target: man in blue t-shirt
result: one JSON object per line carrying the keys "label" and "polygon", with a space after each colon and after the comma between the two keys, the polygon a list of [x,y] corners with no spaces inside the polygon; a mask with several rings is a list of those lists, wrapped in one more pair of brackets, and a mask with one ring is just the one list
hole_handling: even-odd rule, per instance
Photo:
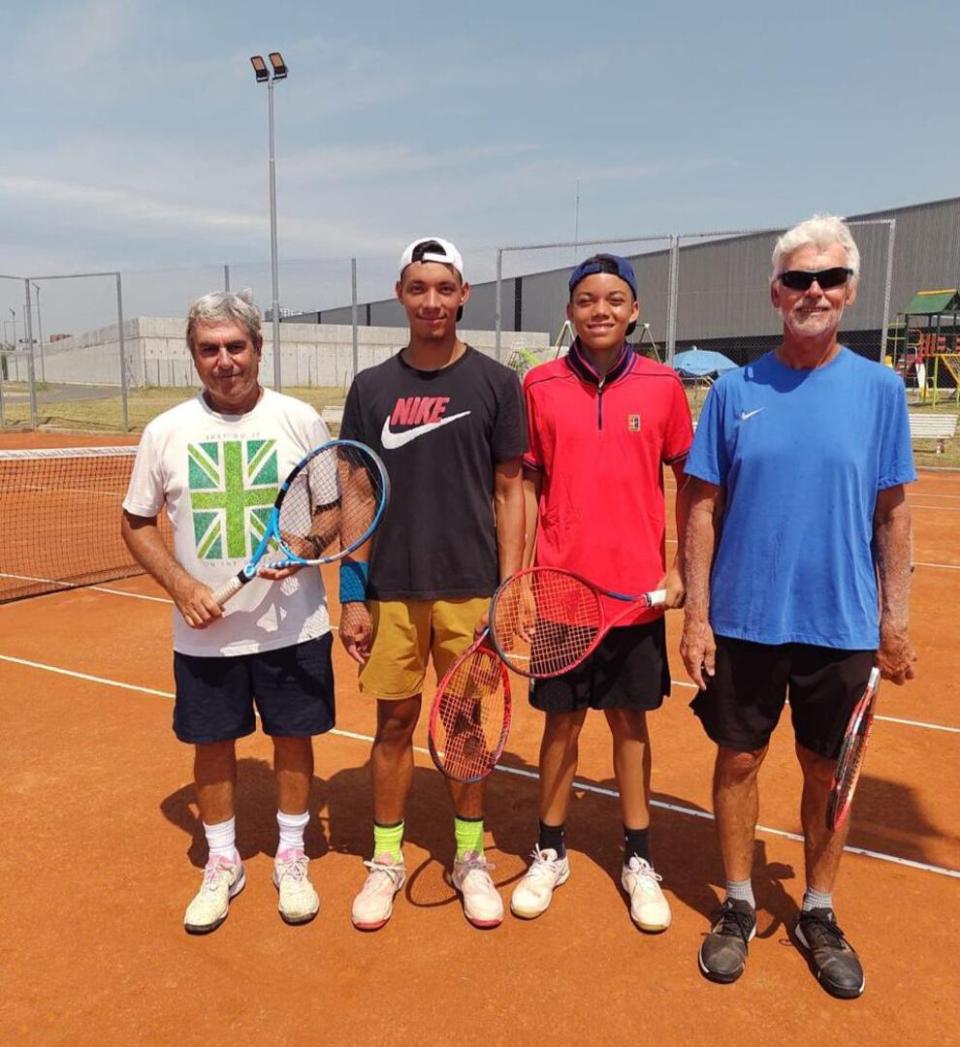
{"label": "man in blue t-shirt", "polygon": [[903,385],[895,372],[859,357],[836,341],[844,308],[855,300],[860,255],[847,226],[839,218],[818,215],[783,234],[774,250],[770,295],[783,320],[782,344],[758,361],[721,377],[707,398],[685,471],[695,480],[685,544],[687,597],[681,655],[700,692],[691,705],[718,749],[714,778],[714,804],[726,881],[726,898],[699,952],[700,969],[711,980],[729,984],[742,974],[756,921],[751,871],[758,804],[757,775],[788,693],[798,756],[804,779],[801,813],[805,839],[806,888],[795,934],[825,989],[839,998],[859,997],[864,985],[862,965],[834,918],[832,891],[847,831],[826,829],[826,803],[845,726],[875,664],[896,685],[912,678],[915,656],[907,632],[910,567],[910,518],[903,485],[915,479]]}

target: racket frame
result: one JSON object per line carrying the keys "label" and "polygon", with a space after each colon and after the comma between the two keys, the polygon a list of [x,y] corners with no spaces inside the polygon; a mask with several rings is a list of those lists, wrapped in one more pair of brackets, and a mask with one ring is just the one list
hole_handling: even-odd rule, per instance
{"label": "racket frame", "polygon": [[[509,674],[502,660],[490,642],[490,631],[488,627],[453,663],[439,683],[430,710],[428,722],[428,748],[432,759],[438,770],[451,780],[469,784],[483,780],[492,772],[505,747],[510,730],[512,717],[512,700]],[[504,694],[503,707],[503,721],[497,744],[489,751],[488,764],[480,774],[464,777],[453,773],[444,765],[444,757],[435,738],[437,724],[442,718],[441,707],[448,682],[467,660],[481,649],[496,657]]]}
{"label": "racket frame", "polygon": [[[655,590],[640,594],[627,594],[608,589],[593,582],[576,572],[563,568],[544,565],[535,565],[514,573],[499,586],[491,599],[490,614],[490,640],[497,654],[511,671],[532,679],[547,679],[562,675],[582,664],[599,646],[609,631],[625,618],[637,611],[664,607],[667,596],[666,590]],[[504,646],[497,635],[495,627],[498,602],[511,585],[519,579],[546,572],[568,576],[585,586],[598,597],[600,624],[596,635],[587,648],[575,661],[555,671],[534,673],[512,661],[512,652]],[[603,596],[629,604],[621,612],[608,619],[602,600]]]}
{"label": "racket frame", "polygon": [[[856,788],[861,774],[878,694],[881,675],[879,667],[873,666],[863,693],[850,716],[836,763],[833,779],[827,801],[825,816],[827,829],[834,832],[842,827],[850,813]],[[861,739],[858,763],[851,769],[850,764],[854,743]],[[852,780],[844,787],[852,775]]]}
{"label": "racket frame", "polygon": [[[358,441],[346,439],[332,439],[314,448],[297,463],[280,486],[263,535],[248,563],[214,592],[214,599],[221,605],[257,575],[264,557],[271,543],[275,541],[282,556],[278,559],[271,560],[265,565],[272,569],[333,563],[355,551],[367,542],[379,525],[389,501],[390,491],[389,477],[383,462],[373,450]],[[381,492],[376,513],[362,535],[334,554],[305,558],[294,553],[283,541],[279,525],[281,507],[284,498],[299,474],[319,455],[333,448],[347,446],[359,449],[378,472],[381,480]]]}

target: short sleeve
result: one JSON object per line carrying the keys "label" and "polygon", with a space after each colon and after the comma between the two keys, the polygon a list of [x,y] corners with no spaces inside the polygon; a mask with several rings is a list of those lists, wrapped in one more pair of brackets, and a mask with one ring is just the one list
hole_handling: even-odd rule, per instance
{"label": "short sleeve", "polygon": [[523,397],[518,376],[504,367],[505,375],[497,399],[497,408],[491,443],[491,449],[494,462],[502,463],[522,456],[527,447],[527,437]]}
{"label": "short sleeve", "polygon": [[685,473],[718,486],[725,486],[730,464],[729,456],[723,430],[723,403],[718,386],[713,386],[707,396],[697,426],[692,445],[685,466]]}
{"label": "short sleeve", "polygon": [[537,406],[533,391],[533,384],[525,378],[523,389],[526,415],[527,437],[527,448],[523,458],[524,468],[539,471],[544,469],[544,459]]}
{"label": "short sleeve", "polygon": [[343,416],[341,422],[339,436],[343,439],[350,439],[362,442],[367,442],[365,435],[360,402],[359,377],[352,382],[345,402]]}
{"label": "short sleeve", "polygon": [[672,397],[671,407],[665,431],[662,452],[662,461],[667,464],[673,464],[683,459],[689,452],[693,437],[692,421],[688,402],[682,383],[678,380],[671,380]]}
{"label": "short sleeve", "polygon": [[133,470],[126,495],[123,502],[123,508],[132,515],[147,518],[155,517],[165,505],[165,491],[159,452],[152,432],[148,426],[142,437],[136,453]]}
{"label": "short sleeve", "polygon": [[880,450],[878,468],[877,489],[882,490],[902,484],[916,481],[917,477],[913,456],[909,428],[909,418],[904,386],[898,381],[895,386],[891,383],[887,397],[886,409],[883,413],[884,422],[880,436]]}

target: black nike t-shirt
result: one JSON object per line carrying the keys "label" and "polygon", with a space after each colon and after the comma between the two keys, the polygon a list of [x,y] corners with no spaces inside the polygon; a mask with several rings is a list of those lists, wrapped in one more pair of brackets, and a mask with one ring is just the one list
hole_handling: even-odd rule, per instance
{"label": "black nike t-shirt", "polygon": [[520,457],[526,449],[526,430],[519,378],[510,369],[467,346],[464,355],[446,368],[421,372],[405,363],[400,354],[357,375],[347,396],[340,436],[366,443],[382,457],[391,481],[390,503],[375,537],[371,556],[368,594],[375,599],[425,599],[490,596],[499,582],[493,495],[495,465]]}

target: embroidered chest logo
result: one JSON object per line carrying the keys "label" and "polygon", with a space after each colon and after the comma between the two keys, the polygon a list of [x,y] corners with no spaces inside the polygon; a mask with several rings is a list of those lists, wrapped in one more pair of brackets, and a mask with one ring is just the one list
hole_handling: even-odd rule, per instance
{"label": "embroidered chest logo", "polygon": [[[467,416],[472,412],[466,411],[446,417],[445,413],[450,397],[407,397],[398,399],[391,414],[385,419],[381,434],[381,442],[384,449],[391,450],[401,447],[417,438]],[[414,426],[398,432],[396,426]]]}
{"label": "embroidered chest logo", "polygon": [[279,485],[276,441],[256,439],[188,444],[188,477],[196,551],[199,559],[212,560],[248,558],[264,534]]}
{"label": "embroidered chest logo", "polygon": [[629,432],[639,432],[641,429],[641,416],[638,414],[629,414],[627,417],[627,427]]}

